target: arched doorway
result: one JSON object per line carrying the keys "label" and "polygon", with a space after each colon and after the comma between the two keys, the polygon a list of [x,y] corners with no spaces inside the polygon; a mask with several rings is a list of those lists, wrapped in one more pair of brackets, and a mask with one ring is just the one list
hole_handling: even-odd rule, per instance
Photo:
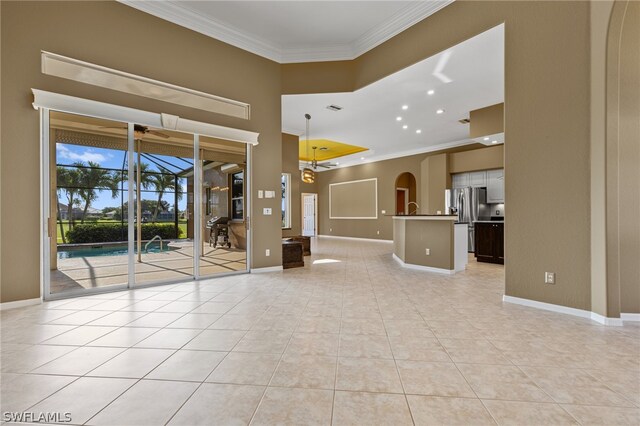
{"label": "arched doorway", "polygon": [[419,207],[416,202],[416,178],[412,173],[408,172],[401,173],[396,179],[395,185],[396,215],[406,215],[418,213]]}

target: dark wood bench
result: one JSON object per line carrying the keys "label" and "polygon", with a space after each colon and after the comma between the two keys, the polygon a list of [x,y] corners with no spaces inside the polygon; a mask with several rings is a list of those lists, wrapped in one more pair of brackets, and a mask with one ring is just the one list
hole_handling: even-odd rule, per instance
{"label": "dark wood bench", "polygon": [[303,245],[300,241],[286,240],[282,240],[282,253],[283,269],[286,269],[304,266],[303,249]]}
{"label": "dark wood bench", "polygon": [[306,256],[310,256],[311,254],[311,242],[310,237],[306,236],[293,236],[293,237],[286,238],[290,240],[301,242],[303,247],[303,255]]}

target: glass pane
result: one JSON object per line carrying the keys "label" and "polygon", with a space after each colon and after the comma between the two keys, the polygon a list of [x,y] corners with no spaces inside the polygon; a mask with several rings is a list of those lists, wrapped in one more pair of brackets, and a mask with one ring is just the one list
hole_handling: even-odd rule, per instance
{"label": "glass pane", "polygon": [[201,190],[202,209],[202,233],[203,239],[199,264],[199,276],[210,276],[216,274],[247,270],[246,258],[246,224],[244,218],[244,199],[245,195],[244,178],[244,169],[246,165],[246,144],[224,141],[200,136]]}
{"label": "glass pane", "polygon": [[50,293],[54,294],[128,283],[127,212],[127,124],[88,117],[51,111],[50,116],[50,217],[56,220],[50,244]]}
{"label": "glass pane", "polygon": [[194,274],[193,265],[193,135],[135,125],[135,159],[136,165],[134,177],[136,194],[135,201],[135,284],[142,284],[192,278]]}

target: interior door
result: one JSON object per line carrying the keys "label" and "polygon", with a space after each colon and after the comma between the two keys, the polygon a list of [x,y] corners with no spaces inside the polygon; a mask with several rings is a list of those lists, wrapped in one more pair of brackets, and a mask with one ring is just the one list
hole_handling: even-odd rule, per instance
{"label": "interior door", "polygon": [[406,193],[404,189],[396,189],[396,214],[400,215],[404,215],[408,212],[405,211],[406,201],[407,203],[406,197]]}
{"label": "interior door", "polygon": [[303,227],[302,234],[305,236],[316,236],[316,231],[315,227],[316,219],[315,215],[316,207],[316,194],[307,194],[303,196]]}

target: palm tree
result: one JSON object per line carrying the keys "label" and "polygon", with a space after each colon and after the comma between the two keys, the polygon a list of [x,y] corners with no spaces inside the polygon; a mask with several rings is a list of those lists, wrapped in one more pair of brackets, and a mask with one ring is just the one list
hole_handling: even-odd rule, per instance
{"label": "palm tree", "polygon": [[[69,224],[69,228],[71,228],[73,221],[73,207],[77,200],[76,198],[79,194],[81,182],[80,174],[77,168],[70,168],[58,166],[57,169],[57,187],[59,191],[63,191],[66,195],[67,199],[67,217]],[[60,216],[60,224],[63,241],[65,241],[64,231],[62,225],[62,219]],[[82,163],[74,163],[74,165],[85,165]]]}
{"label": "palm tree", "polygon": [[[175,175],[155,173],[150,175],[151,181],[158,195],[157,201],[152,218],[152,222],[156,221],[158,213],[163,206],[162,198],[165,192],[176,192],[178,199],[182,199],[182,187],[179,183],[176,187],[176,180]],[[176,215],[177,213],[177,205],[176,207]]]}
{"label": "palm tree", "polygon": [[85,218],[89,207],[98,197],[96,190],[106,189],[112,191],[112,197],[116,198],[118,194],[118,177],[108,170],[101,168],[99,164],[94,162],[88,161],[88,167],[79,168],[80,177],[84,187],[79,191],[79,195],[84,202],[84,207],[80,223],[84,223]]}

